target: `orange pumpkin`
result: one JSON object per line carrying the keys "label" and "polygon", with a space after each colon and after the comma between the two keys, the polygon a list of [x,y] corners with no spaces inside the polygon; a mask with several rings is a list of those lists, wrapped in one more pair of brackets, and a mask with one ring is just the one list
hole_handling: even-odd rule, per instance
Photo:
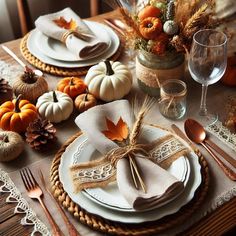
{"label": "orange pumpkin", "polygon": [[67,94],[73,99],[78,95],[84,92],[86,89],[87,88],[83,80],[77,77],[66,77],[58,82],[57,86],[57,90],[63,92]]}
{"label": "orange pumpkin", "polygon": [[228,57],[227,63],[227,67],[225,73],[222,78],[221,80],[223,84],[230,86],[236,86],[236,52],[235,55],[230,57]]}
{"label": "orange pumpkin", "polygon": [[78,111],[83,112],[96,105],[97,102],[95,97],[91,94],[82,94],[78,96],[77,96],[74,102],[75,106]]}
{"label": "orange pumpkin", "polygon": [[21,95],[20,94],[17,98],[11,101],[8,101],[4,103],[0,106],[0,127],[4,130],[14,131],[20,133],[25,132],[30,122],[31,122],[38,117],[37,108],[27,100],[25,100],[21,99]]}
{"label": "orange pumpkin", "polygon": [[139,30],[141,34],[145,39],[149,40],[154,39],[161,33],[162,29],[162,23],[160,19],[158,18],[153,17],[149,17],[147,18],[146,18],[141,22],[139,26]]}
{"label": "orange pumpkin", "polygon": [[138,17],[141,21],[148,17],[160,17],[161,15],[161,10],[158,8],[154,6],[150,5],[149,5],[145,7],[139,12]]}

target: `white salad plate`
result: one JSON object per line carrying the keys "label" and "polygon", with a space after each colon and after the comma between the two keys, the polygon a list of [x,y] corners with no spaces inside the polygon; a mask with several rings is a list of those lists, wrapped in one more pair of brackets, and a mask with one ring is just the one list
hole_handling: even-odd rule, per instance
{"label": "white salad plate", "polygon": [[[101,157],[98,152],[88,142],[86,136],[82,134],[69,145],[61,157],[61,162],[59,166],[59,176],[64,189],[75,203],[77,203],[85,210],[93,214],[99,215],[104,218],[114,221],[126,223],[138,223],[157,220],[165,216],[177,212],[180,208],[188,203],[194,196],[196,190],[201,183],[201,167],[198,160],[198,156],[193,152],[188,154],[187,158],[181,157],[173,163],[169,170],[172,173],[176,172],[177,166],[181,166],[181,168],[185,173],[178,174],[178,177],[184,179],[185,188],[183,192],[172,201],[164,205],[157,208],[142,212],[135,211],[129,207],[122,209],[123,205],[127,206],[127,202],[119,192],[116,184],[114,183],[103,189],[94,190],[96,196],[94,199],[94,193],[90,194],[83,192],[75,193],[71,177],[69,174],[69,169],[73,164],[85,162]],[[147,133],[145,136],[149,137],[148,132],[157,134],[155,138],[159,138],[165,135],[169,134],[169,132],[156,127],[148,126]],[[119,202],[118,207],[114,206],[114,201],[110,202],[108,201],[107,196],[112,196],[113,200],[115,199]]]}
{"label": "white salad plate", "polygon": [[77,68],[81,67],[90,66],[99,63],[99,62],[108,58],[115,54],[119,48],[120,42],[119,38],[114,31],[107,26],[101,24],[96,22],[92,22],[86,21],[86,22],[91,29],[90,25],[96,25],[98,24],[104,28],[107,32],[110,38],[110,45],[107,50],[106,50],[100,55],[94,58],[82,61],[66,61],[56,60],[44,54],[40,49],[38,45],[41,44],[41,41],[43,37],[45,37],[39,30],[35,29],[34,30],[30,32],[27,42],[27,47],[31,54],[33,55],[43,62],[54,66],[68,68]]}
{"label": "white salad plate", "polygon": [[[84,59],[78,59],[78,57],[73,53],[67,49],[66,45],[59,41],[49,37],[41,33],[40,37],[40,41],[37,42],[37,45],[41,52],[50,58],[57,60],[71,62],[80,61],[84,61]],[[104,25],[95,22],[94,21],[92,25],[90,21],[84,21],[90,28],[94,34],[95,37],[99,38],[102,42],[106,42],[108,46],[106,50],[108,50],[111,45],[111,39],[110,35]],[[104,51],[100,51],[99,54],[95,52],[94,53],[89,59],[95,58],[99,56],[105,52],[105,49]]]}

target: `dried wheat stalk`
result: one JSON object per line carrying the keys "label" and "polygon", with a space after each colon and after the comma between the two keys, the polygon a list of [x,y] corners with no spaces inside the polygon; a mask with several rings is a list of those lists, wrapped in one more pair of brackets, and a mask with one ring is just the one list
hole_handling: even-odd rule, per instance
{"label": "dried wheat stalk", "polygon": [[[155,101],[153,98],[147,97],[146,97],[137,115],[136,120],[131,131],[129,138],[130,144],[132,145],[136,144],[138,137],[141,131],[142,126],[144,118],[146,115],[150,110],[153,106]],[[138,107],[138,103],[136,97],[133,104],[133,109],[135,109],[135,107]]]}

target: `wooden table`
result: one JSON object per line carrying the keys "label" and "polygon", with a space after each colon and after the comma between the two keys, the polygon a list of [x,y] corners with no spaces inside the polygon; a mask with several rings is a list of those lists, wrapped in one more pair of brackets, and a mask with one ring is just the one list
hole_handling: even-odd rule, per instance
{"label": "wooden table", "polygon": [[[220,207],[218,209],[204,217],[192,227],[183,234],[188,235],[221,235],[236,226],[236,198],[233,198],[232,200]],[[54,156],[62,143],[63,143],[79,129],[74,123],[74,119],[77,114],[73,114],[69,120],[60,124],[56,125],[57,130],[58,144],[54,149],[44,152],[34,152],[27,144],[24,152],[21,155],[16,161],[6,164],[0,163],[0,168],[8,172],[14,171],[44,158],[49,158]],[[0,194],[0,235],[4,236],[11,235],[28,235],[32,231],[31,227],[25,227],[20,224],[21,215],[14,214],[14,204],[8,204],[4,202],[8,194]],[[19,47],[20,39],[8,42],[4,44],[14,51],[18,56],[22,58]],[[91,18],[92,20],[99,21],[106,17],[118,17],[118,12],[111,12]],[[0,48],[0,59],[8,63],[16,64],[16,62],[11,58]],[[54,89],[56,84],[58,81],[58,77],[47,75],[47,79],[50,89]],[[216,91],[227,90],[231,94],[234,94],[235,90],[224,87],[219,89]],[[200,95],[200,89],[198,89],[199,95],[194,99],[199,99]],[[215,231],[218,234],[211,234]],[[214,91],[210,94],[213,95]]]}

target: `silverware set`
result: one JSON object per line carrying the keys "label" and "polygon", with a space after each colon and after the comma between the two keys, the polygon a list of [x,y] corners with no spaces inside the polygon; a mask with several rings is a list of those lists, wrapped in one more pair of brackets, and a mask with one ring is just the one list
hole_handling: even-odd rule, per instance
{"label": "silverware set", "polygon": [[[57,224],[56,223],[48,209],[43,200],[43,196],[44,194],[42,189],[39,185],[29,168],[25,168],[19,171],[24,185],[27,191],[27,193],[30,198],[38,200],[43,209],[48,220],[52,228],[52,235],[55,236],[60,236],[64,235]],[[70,222],[64,211],[63,211],[61,207],[52,194],[46,185],[46,183],[42,173],[40,169],[39,172],[40,178],[44,188],[55,201],[56,206],[60,213],[63,219],[66,224],[68,231],[68,235],[73,236],[80,236],[80,235],[75,228]]]}
{"label": "silverware set", "polygon": [[236,181],[236,172],[227,165],[222,161],[218,154],[226,161],[231,164],[235,169],[236,167],[236,160],[218,146],[208,138],[206,132],[201,124],[200,124],[196,121],[191,119],[187,119],[185,122],[184,127],[186,135],[174,124],[171,126],[174,132],[184,140],[194,149],[195,149],[194,143],[198,144],[203,146],[213,158],[219,166],[224,172],[231,180]]}

